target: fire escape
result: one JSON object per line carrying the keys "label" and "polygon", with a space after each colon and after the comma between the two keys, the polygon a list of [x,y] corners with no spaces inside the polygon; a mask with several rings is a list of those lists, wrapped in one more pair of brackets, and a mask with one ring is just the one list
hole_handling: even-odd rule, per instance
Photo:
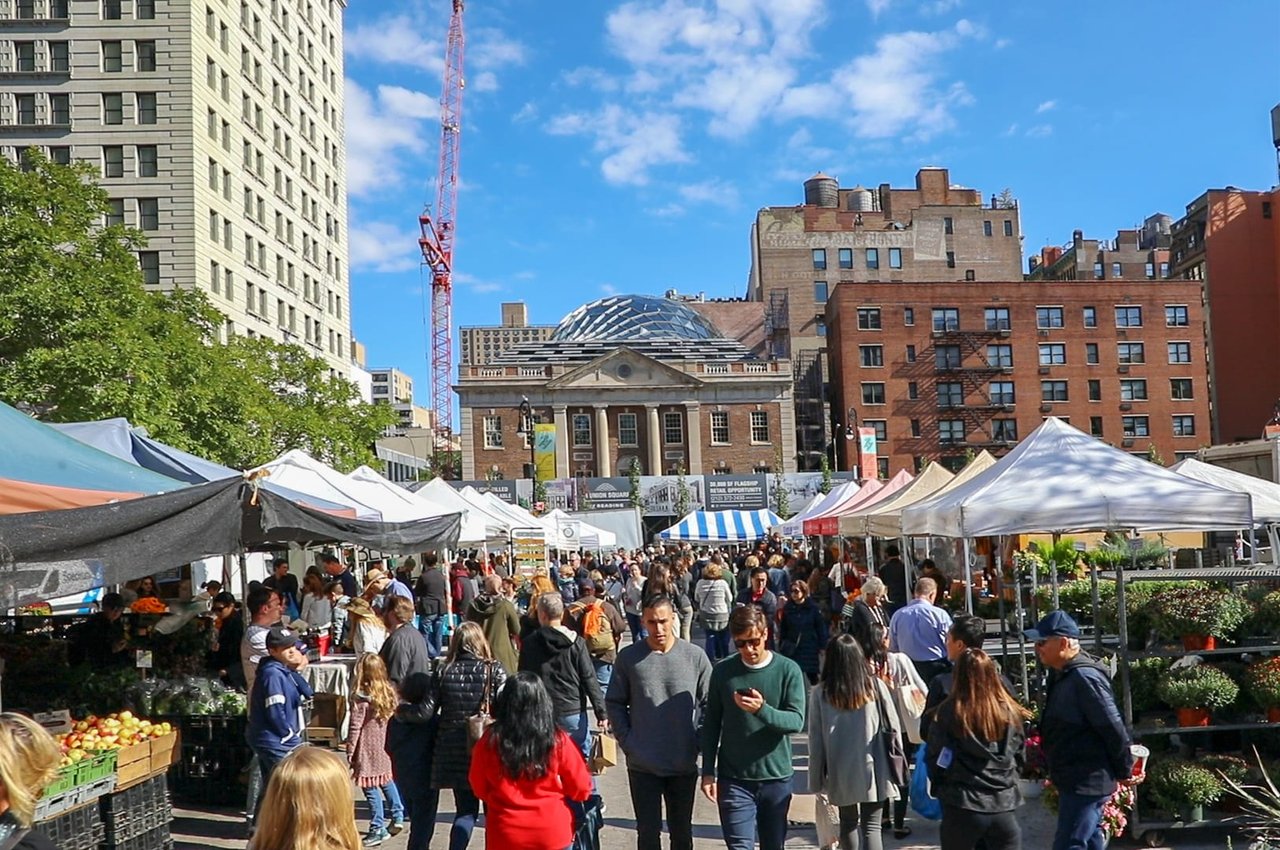
{"label": "fire escape", "polygon": [[1012,446],[1015,441],[996,431],[993,419],[1011,417],[1016,403],[1011,386],[1007,392],[992,392],[992,382],[1007,378],[1011,385],[1013,369],[1010,351],[988,353],[988,345],[1008,345],[1010,330],[999,322],[990,322],[981,330],[961,330],[957,324],[947,323],[932,332],[932,346],[924,355],[932,356],[937,392],[937,414],[939,420],[961,420],[964,424],[964,436],[959,438],[952,433],[942,434],[939,421],[939,445],[944,450],[949,448],[1002,450]]}

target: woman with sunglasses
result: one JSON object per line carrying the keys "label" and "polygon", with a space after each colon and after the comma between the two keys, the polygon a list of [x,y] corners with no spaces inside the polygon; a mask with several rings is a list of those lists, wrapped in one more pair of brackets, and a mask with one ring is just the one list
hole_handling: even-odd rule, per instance
{"label": "woman with sunglasses", "polygon": [[234,597],[230,592],[219,592],[212,600],[210,611],[213,616],[211,645],[208,657],[208,667],[217,673],[224,684],[243,689],[245,682],[240,652],[245,627]]}
{"label": "woman with sunglasses", "polygon": [[827,644],[828,634],[826,619],[810,595],[807,581],[797,580],[791,583],[788,592],[788,601],[781,611],[779,629],[779,647],[782,653],[793,660],[801,667],[810,685],[817,684],[820,664],[820,654]]}

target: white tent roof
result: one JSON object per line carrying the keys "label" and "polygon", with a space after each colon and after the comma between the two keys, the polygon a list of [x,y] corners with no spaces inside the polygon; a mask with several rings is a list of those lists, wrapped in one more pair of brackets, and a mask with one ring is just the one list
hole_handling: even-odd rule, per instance
{"label": "white tent roof", "polygon": [[1253,526],[1249,496],[1200,483],[1105,444],[1052,416],[991,468],[947,492],[933,496],[903,510],[903,534],[971,537],[1026,533],[1121,529],[1144,531],[1196,530],[1243,528]]}
{"label": "white tent roof", "polygon": [[460,544],[480,544],[492,540],[506,540],[508,528],[503,521],[478,508],[460,495],[458,491],[441,478],[434,478],[416,491],[416,495],[430,503],[438,506],[447,512],[463,512],[463,524],[459,540]]}
{"label": "white tent roof", "polygon": [[[542,523],[547,529],[549,543],[557,548],[570,549],[584,548],[595,549],[607,548],[617,544],[617,537],[615,533],[598,527],[571,515],[560,509],[555,509],[542,517]],[[565,533],[566,527],[573,530],[567,537]],[[572,539],[575,533],[577,540]]]}
{"label": "white tent roof", "polygon": [[931,463],[923,472],[907,485],[883,500],[840,517],[839,528],[840,534],[846,536],[862,536],[870,534],[877,536],[900,536],[897,532],[872,531],[871,522],[873,518],[879,520],[891,515],[898,520],[900,508],[931,495],[954,478],[953,474],[937,463]]}
{"label": "white tent roof", "polygon": [[458,512],[447,510],[415,493],[395,484],[373,469],[367,466],[362,466],[345,476],[353,481],[376,488],[388,499],[402,503],[406,509],[417,513],[420,519]]}
{"label": "white tent roof", "polygon": [[[995,464],[996,460],[988,451],[983,450],[958,473],[953,475],[933,462],[912,484],[885,502],[874,505],[857,519],[865,518],[865,530],[851,533],[885,537],[903,537],[902,514],[907,507],[929,498],[940,495],[963,484]],[[947,473],[942,485],[928,489],[924,486],[917,488],[915,484],[922,481],[935,470]]]}
{"label": "white tent roof", "polygon": [[1247,493],[1251,496],[1254,521],[1260,524],[1280,523],[1280,486],[1272,482],[1233,470],[1208,464],[1190,457],[1173,465],[1169,470],[1196,480],[1238,493]]}
{"label": "white tent roof", "polygon": [[[886,481],[869,482],[854,498],[837,505],[804,522],[804,530],[806,534],[819,534],[825,536],[833,536],[839,534],[839,519],[887,500],[910,483],[914,477],[905,470],[899,470],[895,475]],[[872,489],[872,484],[881,485]]]}
{"label": "white tent roof", "polygon": [[878,480],[873,479],[860,486],[856,481],[846,482],[835,487],[826,494],[818,494],[800,511],[771,530],[780,532],[784,537],[797,537],[803,534],[803,521],[820,515],[833,506],[850,502],[864,490],[871,488],[868,492],[873,492],[882,486]]}
{"label": "white tent roof", "polygon": [[404,522],[422,518],[409,515],[409,511],[391,501],[377,488],[351,479],[299,450],[291,450],[252,471],[266,470],[269,474],[268,480],[297,491],[349,506],[355,509],[357,518],[385,522]]}

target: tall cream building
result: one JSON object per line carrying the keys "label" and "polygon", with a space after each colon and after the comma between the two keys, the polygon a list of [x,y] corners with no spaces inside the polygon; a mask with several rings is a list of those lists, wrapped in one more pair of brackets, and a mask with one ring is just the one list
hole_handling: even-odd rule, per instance
{"label": "tall cream building", "polygon": [[159,289],[198,286],[227,317],[225,333],[256,335],[299,344],[346,376],[352,371],[343,103],[343,0],[0,0],[0,150],[13,161],[34,145],[59,163],[83,159],[98,168],[112,201],[111,218],[142,229],[149,242],[138,258],[147,285]]}

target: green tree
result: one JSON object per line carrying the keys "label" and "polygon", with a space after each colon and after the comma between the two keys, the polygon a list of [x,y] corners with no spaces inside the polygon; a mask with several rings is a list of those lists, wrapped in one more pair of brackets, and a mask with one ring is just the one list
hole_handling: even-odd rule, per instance
{"label": "green tree", "polygon": [[820,493],[826,494],[831,491],[833,484],[832,472],[828,456],[825,451],[820,461],[821,481],[819,488]]}
{"label": "green tree", "polygon": [[791,513],[789,503],[789,493],[786,487],[783,469],[781,446],[775,450],[775,456],[773,496],[774,512],[781,518],[788,518]]}
{"label": "green tree", "polygon": [[691,501],[689,492],[685,478],[685,469],[682,463],[677,466],[677,484],[675,507],[676,515],[681,518],[687,515],[690,511]]}
{"label": "green tree", "polygon": [[1149,444],[1146,460],[1160,466],[1166,465],[1164,459],[1155,444]]}
{"label": "green tree", "polygon": [[629,489],[629,501],[631,506],[643,509],[644,505],[644,501],[641,492],[640,477],[641,479],[641,469],[638,458],[633,457],[628,469]]}

